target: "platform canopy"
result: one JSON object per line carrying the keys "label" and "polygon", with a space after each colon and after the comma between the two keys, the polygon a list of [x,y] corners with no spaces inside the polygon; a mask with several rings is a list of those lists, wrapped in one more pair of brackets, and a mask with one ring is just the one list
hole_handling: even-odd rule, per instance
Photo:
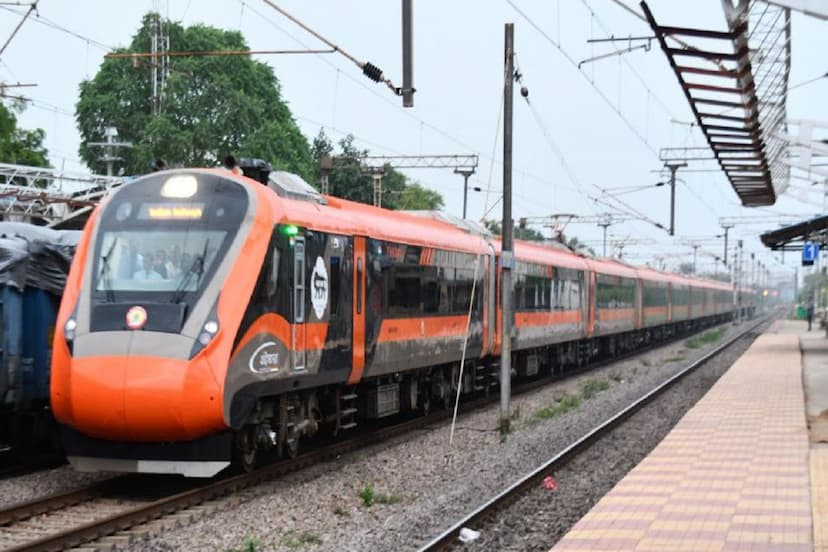
{"label": "platform canopy", "polygon": [[646,2],[641,2],[642,9],[674,72],[713,154],[744,206],[772,205],[788,185],[790,169],[783,161],[786,155],[786,144],[777,134],[785,130],[787,92],[790,67],[790,10],[785,7],[758,2],[723,0],[722,4],[728,24],[727,30],[700,29],[658,24]]}
{"label": "platform canopy", "polygon": [[824,215],[792,225],[762,234],[760,238],[764,245],[774,250],[801,250],[805,242],[816,242],[822,244],[828,243],[828,215]]}

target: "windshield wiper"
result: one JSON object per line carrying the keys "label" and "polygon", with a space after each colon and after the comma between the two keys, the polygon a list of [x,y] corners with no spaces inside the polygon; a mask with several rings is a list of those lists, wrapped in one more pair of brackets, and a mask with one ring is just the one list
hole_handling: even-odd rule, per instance
{"label": "windshield wiper", "polygon": [[202,254],[195,257],[187,270],[184,274],[178,286],[174,292],[170,300],[171,303],[180,303],[187,290],[186,289],[187,284],[193,274],[197,274],[196,290],[200,284],[204,271],[205,260],[209,243],[209,239],[206,238]]}
{"label": "windshield wiper", "polygon": [[112,253],[119,238],[115,237],[113,240],[112,244],[105,255],[101,259],[101,263],[102,263],[99,277],[102,282],[106,296],[105,302],[111,303],[115,303],[114,290],[112,289],[111,272],[110,262]]}

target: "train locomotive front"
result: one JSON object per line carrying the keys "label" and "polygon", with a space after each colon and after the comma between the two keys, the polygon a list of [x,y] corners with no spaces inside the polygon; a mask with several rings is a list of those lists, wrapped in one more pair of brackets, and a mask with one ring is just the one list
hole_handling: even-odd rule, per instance
{"label": "train locomotive front", "polygon": [[121,187],[95,212],[86,227],[71,270],[57,322],[52,365],[51,400],[56,419],[63,425],[63,439],[69,461],[79,470],[179,473],[190,476],[211,476],[230,464],[233,435],[228,423],[228,406],[223,391],[235,336],[254,286],[268,243],[271,214],[257,187],[221,170],[182,170],[150,174]]}

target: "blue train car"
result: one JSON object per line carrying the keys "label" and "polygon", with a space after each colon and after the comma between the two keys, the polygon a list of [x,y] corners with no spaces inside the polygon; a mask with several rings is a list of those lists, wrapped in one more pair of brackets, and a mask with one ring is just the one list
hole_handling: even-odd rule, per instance
{"label": "blue train car", "polygon": [[17,460],[29,463],[42,460],[49,461],[60,453],[59,440],[49,404],[49,379],[52,339],[60,298],[77,238],[77,232],[62,232],[20,223],[0,222],[0,450],[11,450]]}

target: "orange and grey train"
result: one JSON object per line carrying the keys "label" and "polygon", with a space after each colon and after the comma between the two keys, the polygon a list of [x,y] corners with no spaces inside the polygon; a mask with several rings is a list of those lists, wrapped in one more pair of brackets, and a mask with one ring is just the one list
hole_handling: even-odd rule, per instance
{"label": "orange and grey train", "polygon": [[[79,470],[170,473],[209,478],[235,461],[249,470],[264,450],[295,456],[302,440],[321,432],[337,434],[364,420],[448,406],[459,386],[463,393],[484,393],[497,383],[500,343],[499,243],[472,226],[437,214],[395,212],[321,195],[294,174],[272,171],[262,182],[219,169],[188,169],[153,173],[120,187],[92,213],[77,249],[59,312],[52,359],[51,399],[69,461]],[[562,248],[517,242],[515,249],[513,364],[517,376],[564,371],[598,356],[618,354],[641,344],[730,317],[734,309],[727,286],[580,256]],[[463,377],[459,369],[467,334]]]}

